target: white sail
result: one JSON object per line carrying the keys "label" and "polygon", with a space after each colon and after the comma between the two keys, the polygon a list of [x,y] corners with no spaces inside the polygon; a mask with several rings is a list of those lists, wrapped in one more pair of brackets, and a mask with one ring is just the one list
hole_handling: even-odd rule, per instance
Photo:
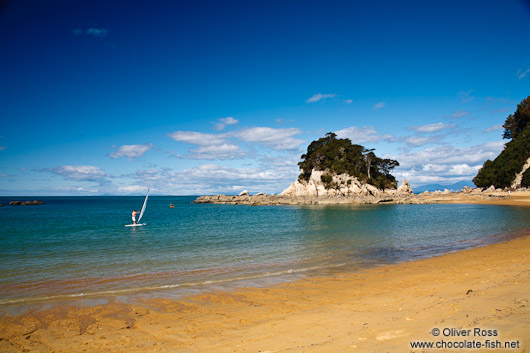
{"label": "white sail", "polygon": [[139,223],[143,215],[146,208],[146,206],[148,198],[149,193],[149,189],[148,189],[143,205],[137,222]]}

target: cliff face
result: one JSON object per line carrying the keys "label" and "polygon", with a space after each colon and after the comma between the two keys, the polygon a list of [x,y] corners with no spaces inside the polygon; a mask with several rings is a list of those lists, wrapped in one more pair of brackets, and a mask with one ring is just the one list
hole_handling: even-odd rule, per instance
{"label": "cliff face", "polygon": [[518,173],[516,175],[511,185],[511,188],[514,189],[521,188],[522,186],[522,182],[524,173],[530,168],[530,158],[528,158],[526,162],[523,166],[522,170]]}
{"label": "cliff face", "polygon": [[376,197],[387,196],[408,195],[412,193],[412,189],[406,180],[403,180],[402,185],[396,189],[389,189],[381,190],[372,185],[360,182],[357,178],[347,174],[331,174],[326,171],[321,171],[313,169],[309,178],[307,181],[299,178],[286,189],[280,193],[280,195],[293,197],[306,196],[326,197],[333,196],[346,196],[350,197],[363,196],[374,196]]}

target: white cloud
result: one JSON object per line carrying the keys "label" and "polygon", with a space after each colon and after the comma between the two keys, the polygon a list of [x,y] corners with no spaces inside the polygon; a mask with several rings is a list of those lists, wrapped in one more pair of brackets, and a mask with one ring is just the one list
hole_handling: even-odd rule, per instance
{"label": "white cloud", "polygon": [[278,128],[278,129],[267,127],[256,127],[238,131],[233,133],[233,136],[235,136],[241,140],[247,142],[255,142],[266,146],[275,150],[286,150],[297,149],[305,141],[292,137],[302,133],[302,131],[296,128]]}
{"label": "white cloud", "polygon": [[386,134],[382,135],[381,139],[388,142],[396,142],[398,139],[393,135],[389,134]]}
{"label": "white cloud", "polygon": [[227,118],[223,118],[219,119],[221,122],[227,125],[233,125],[238,123],[238,120],[233,118],[234,117],[225,117]]}
{"label": "white cloud", "polygon": [[220,194],[227,193],[234,194],[246,189],[253,193],[257,192],[276,193],[282,190],[295,180],[298,173],[297,168],[288,168],[284,166],[269,165],[265,167],[232,168],[216,164],[205,164],[178,172],[167,169],[155,170],[140,170],[134,176],[137,185],[148,185],[163,194],[191,195]]}
{"label": "white cloud", "polygon": [[279,118],[275,119],[275,122],[280,125],[285,125],[283,124],[291,123],[295,122],[295,119],[288,119]]}
{"label": "white cloud", "polygon": [[236,144],[228,142],[231,139],[235,139],[241,142],[255,143],[260,144],[275,150],[293,150],[298,148],[304,141],[293,137],[302,133],[302,131],[296,128],[282,128],[256,127],[219,134],[209,134],[197,132],[185,131],[176,131],[167,135],[176,141],[194,144],[201,147],[189,151],[189,155],[185,156],[176,156],[180,158],[203,159],[211,160],[216,159],[231,159],[242,158],[247,154]]}
{"label": "white cloud", "polygon": [[507,107],[505,108],[496,109],[490,112],[493,114],[506,112],[512,110],[512,108]]}
{"label": "white cloud", "polygon": [[[233,159],[244,157],[245,153],[237,145],[227,142],[231,135],[227,134],[211,134],[188,131],[176,131],[167,135],[176,141],[197,145],[199,148],[190,150],[187,156],[177,156],[178,158],[191,159],[198,159],[213,160],[218,159],[222,160]],[[233,121],[228,120],[228,121],[233,123]]]}
{"label": "white cloud", "polygon": [[416,147],[421,146],[427,144],[438,142],[441,138],[440,136],[432,136],[428,137],[424,136],[413,136],[405,139],[405,142],[411,147]]}
{"label": "white cloud", "polygon": [[486,133],[502,130],[503,129],[503,125],[502,124],[498,124],[493,126],[489,128],[483,131]]}
{"label": "white cloud", "polygon": [[46,188],[46,190],[44,194],[48,193],[59,194],[72,194],[72,193],[77,195],[81,194],[88,195],[94,195],[99,194],[101,190],[93,187],[89,188],[74,186],[66,186],[63,185],[59,186],[53,186],[49,188]]}
{"label": "white cloud", "polygon": [[75,36],[84,35],[96,37],[104,37],[108,35],[108,30],[105,28],[92,28],[94,27],[84,30],[81,28],[77,28],[71,31]]}
{"label": "white cloud", "polygon": [[221,144],[222,145],[200,146],[198,149],[190,150],[190,155],[186,158],[195,159],[204,159],[208,160],[221,159],[234,159],[243,157],[246,154],[236,145],[225,143]]}
{"label": "white cloud", "polygon": [[174,141],[183,142],[197,145],[201,146],[205,146],[220,145],[224,143],[228,136],[225,134],[212,134],[204,133],[189,131],[176,131],[168,134]]}
{"label": "white cloud", "polygon": [[347,104],[350,104],[354,101],[351,99],[347,99],[343,101]]}
{"label": "white cloud", "polygon": [[317,93],[319,94],[314,94],[313,96],[306,100],[306,103],[314,103],[324,99],[332,98],[336,97],[336,94],[325,94]]}
{"label": "white cloud", "polygon": [[471,113],[467,111],[459,110],[457,111],[456,111],[450,116],[453,118],[457,118],[455,119],[461,118],[467,116],[469,116]]}
{"label": "white cloud", "polygon": [[377,109],[376,110],[384,108],[386,105],[386,103],[384,102],[380,102],[376,104],[373,107],[373,109]]}
{"label": "white cloud", "polygon": [[369,126],[359,127],[353,126],[347,128],[336,131],[337,137],[342,138],[347,138],[351,140],[353,144],[361,144],[369,142],[376,142],[380,140],[380,138],[373,126]]}
{"label": "white cloud", "polygon": [[452,165],[447,173],[448,174],[454,176],[472,176],[474,177],[478,172],[478,171],[481,167],[481,165],[477,165],[471,166],[467,164],[463,163],[465,164],[460,164]]}
{"label": "white cloud", "polygon": [[136,193],[142,193],[142,194],[146,192],[146,188],[145,186],[135,185],[127,185],[125,186],[121,186],[118,188],[118,192],[123,193],[129,194]]}
{"label": "white cloud", "polygon": [[482,163],[487,159],[494,159],[502,150],[504,146],[504,141],[497,141],[474,146],[466,148],[459,148],[451,146],[443,146],[431,148],[416,152],[408,152],[399,156],[398,160],[403,166],[408,167],[431,164],[460,164],[464,163],[471,164]]}
{"label": "white cloud", "polygon": [[94,166],[60,166],[60,167],[44,169],[38,171],[48,171],[61,176],[68,180],[81,181],[92,181],[102,183],[104,182],[107,175],[102,171],[100,167]]}
{"label": "white cloud", "polygon": [[231,117],[225,117],[227,118],[222,118],[217,121],[219,122],[214,124],[214,129],[218,131],[220,131],[224,130],[226,126],[230,125],[234,125],[238,123],[240,121]]}
{"label": "white cloud", "polygon": [[523,78],[529,73],[530,73],[530,69],[525,70],[521,69],[520,69],[517,71],[517,75],[518,79],[522,79]]}
{"label": "white cloud", "polygon": [[0,151],[6,150],[8,147],[6,146],[0,146]]}
{"label": "white cloud", "polygon": [[451,124],[445,124],[440,122],[440,123],[429,124],[420,126],[412,127],[408,129],[414,130],[419,133],[430,133],[438,131],[455,127],[455,125]]}
{"label": "white cloud", "polygon": [[137,158],[143,156],[146,152],[154,147],[152,144],[148,143],[147,144],[137,145],[123,145],[118,148],[118,150],[109,154],[109,157],[114,158],[119,158],[124,156],[130,159]]}
{"label": "white cloud", "polygon": [[470,102],[473,101],[474,97],[470,95],[472,94],[474,90],[467,90],[469,91],[464,91],[458,92],[459,97],[461,98],[461,102],[465,104]]}
{"label": "white cloud", "polygon": [[437,183],[448,184],[464,180],[470,180],[474,178],[479,170],[487,159],[493,159],[497,157],[504,147],[503,141],[498,141],[469,147],[467,148],[458,148],[451,146],[443,146],[431,148],[416,152],[409,152],[398,155],[386,155],[383,157],[395,159],[400,163],[400,166],[393,170],[393,175],[399,179],[408,179],[411,184],[420,185],[430,183]]}
{"label": "white cloud", "polygon": [[108,30],[105,28],[89,28],[84,32],[88,35],[90,35],[96,37],[103,37],[107,35],[108,34]]}

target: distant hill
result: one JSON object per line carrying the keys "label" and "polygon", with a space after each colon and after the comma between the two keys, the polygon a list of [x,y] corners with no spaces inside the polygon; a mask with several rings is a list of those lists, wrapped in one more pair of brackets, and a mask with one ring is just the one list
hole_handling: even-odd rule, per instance
{"label": "distant hill", "polygon": [[416,187],[413,187],[414,194],[415,193],[421,193],[426,191],[433,192],[431,191],[436,191],[438,190],[443,191],[447,189],[451,191],[459,191],[464,187],[466,186],[474,188],[476,187],[472,181],[462,181],[452,184],[448,185],[434,184],[425,185]]}

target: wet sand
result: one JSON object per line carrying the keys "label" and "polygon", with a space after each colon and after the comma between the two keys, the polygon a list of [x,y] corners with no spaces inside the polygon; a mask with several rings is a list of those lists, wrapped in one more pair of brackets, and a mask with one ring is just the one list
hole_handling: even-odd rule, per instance
{"label": "wet sand", "polygon": [[[356,273],[344,273],[325,278],[311,278],[267,288],[249,288],[231,292],[206,293],[181,299],[155,299],[126,304],[115,302],[87,307],[64,304],[29,312],[15,317],[5,315],[0,318],[0,352],[269,352],[408,352],[441,351],[436,349],[410,348],[415,341],[458,346],[444,351],[462,352],[461,344],[508,345],[507,349],[480,348],[469,351],[525,352],[530,349],[530,230],[524,237],[484,247],[461,251],[429,259],[375,268]],[[495,204],[530,205],[530,193],[518,195],[511,194],[508,198],[482,201]],[[447,202],[469,202],[465,200],[447,200]]]}

